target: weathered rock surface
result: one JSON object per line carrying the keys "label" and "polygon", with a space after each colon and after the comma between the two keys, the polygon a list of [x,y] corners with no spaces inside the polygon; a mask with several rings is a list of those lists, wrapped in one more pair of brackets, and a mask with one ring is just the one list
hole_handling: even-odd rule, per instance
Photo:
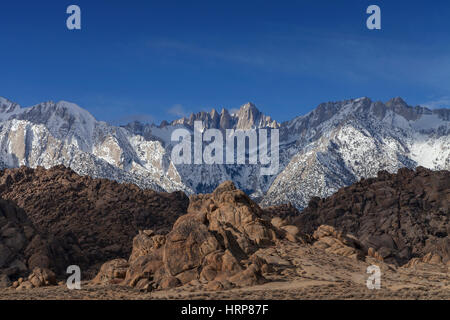
{"label": "weathered rock surface", "polygon": [[444,262],[443,258],[438,254],[434,254],[430,252],[424,256],[419,258],[414,258],[412,259],[406,264],[402,267],[409,268],[414,267],[423,264],[438,265],[442,265],[445,263],[450,269],[450,260]]}
{"label": "weathered rock surface", "polygon": [[325,199],[314,198],[310,202],[308,207],[297,217],[295,222],[301,231],[310,234],[321,225],[329,225],[346,234],[352,234],[357,237],[363,247],[370,249],[370,254],[382,259],[386,262],[402,265],[414,258],[420,258],[428,254],[439,256],[443,263],[447,263],[450,259],[450,171],[433,171],[420,167],[415,171],[404,168],[399,170],[397,174],[390,174],[384,171],[379,173],[377,178],[363,179],[349,187],[343,188],[333,195]]}
{"label": "weathered rock surface", "polygon": [[344,256],[352,258],[357,259],[363,260],[367,254],[368,249],[365,249],[360,242],[349,234],[345,235],[341,232],[337,231],[332,226],[322,225],[314,232],[313,237],[317,241],[312,245],[315,247],[324,250],[325,252]]}
{"label": "weathered rock surface", "polygon": [[57,284],[56,277],[55,273],[52,271],[46,268],[34,268],[32,273],[29,275],[28,280],[33,286],[34,287],[38,287],[55,285]]}
{"label": "weathered rock surface", "polygon": [[0,274],[0,289],[2,289],[10,287],[12,284],[12,283],[9,277],[5,274]]}
{"label": "weathered rock surface", "polygon": [[264,207],[263,209],[265,217],[266,216],[269,218],[273,218],[277,217],[290,222],[300,215],[300,211],[294,206],[293,207],[292,203],[287,203],[289,204],[283,204],[274,206]]}
{"label": "weathered rock surface", "polygon": [[[71,170],[62,166],[58,166],[48,170],[40,167],[33,169],[22,167],[18,169],[7,169],[0,172],[0,197],[14,201],[20,207],[24,209],[31,221],[42,234],[51,236],[58,240],[63,248],[63,255],[68,264],[54,272],[64,273],[67,266],[73,264],[81,266],[84,277],[89,276],[90,267],[97,272],[100,264],[113,258],[127,258],[131,251],[132,240],[139,230],[152,228],[160,233],[167,233],[178,217],[187,212],[188,198],[182,192],[168,193],[160,193],[149,190],[143,190],[134,185],[120,183],[103,179],[93,179],[87,176],[80,176]],[[23,248],[23,234],[11,231],[10,241]],[[31,256],[32,265],[46,267],[45,256]],[[0,253],[8,257],[8,252],[0,246]],[[39,242],[38,238],[32,242]]]}
{"label": "weathered rock surface", "polygon": [[30,271],[36,268],[57,268],[62,266],[67,258],[58,243],[50,240],[42,236],[36,229],[24,211],[11,202],[0,199],[0,286],[4,287],[9,286],[11,281],[19,277],[28,275]]}
{"label": "weathered rock surface", "polygon": [[120,283],[125,277],[127,271],[128,265],[129,267],[127,260],[123,259],[115,259],[103,264],[99,272],[96,277],[92,281],[93,283],[100,284],[113,284]]}
{"label": "weathered rock surface", "polygon": [[[245,286],[263,283],[266,281],[262,273],[269,269],[266,261],[255,254],[260,248],[272,246],[289,233],[293,241],[297,241],[298,229],[294,226],[285,230],[275,227],[268,221],[262,218],[263,210],[242,191],[237,189],[231,182],[224,182],[211,194],[202,194],[191,197],[187,214],[180,217],[175,223],[171,231],[166,235],[158,235],[149,230],[141,232],[134,239],[132,252],[128,262],[129,266],[123,281],[124,284],[144,290],[164,289],[194,283],[205,283],[207,290],[216,290],[238,286]],[[112,262],[108,262],[100,270],[107,270]],[[101,278],[105,271],[101,271],[96,278]]]}

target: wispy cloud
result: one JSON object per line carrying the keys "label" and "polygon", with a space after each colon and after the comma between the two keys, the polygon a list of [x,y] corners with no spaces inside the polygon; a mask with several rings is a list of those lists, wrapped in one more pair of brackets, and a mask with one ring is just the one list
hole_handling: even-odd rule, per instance
{"label": "wispy cloud", "polygon": [[109,120],[108,123],[109,123],[116,126],[124,125],[137,121],[143,123],[152,123],[156,122],[154,116],[147,114],[129,114],[131,115],[122,116],[115,119]]}
{"label": "wispy cloud", "polygon": [[227,49],[215,48],[213,49],[193,43],[174,40],[157,40],[148,42],[149,47],[159,49],[176,51],[199,56],[206,58],[245,64],[262,66],[266,63],[263,55],[249,52],[241,49],[236,50],[232,49]]}
{"label": "wispy cloud", "polygon": [[401,83],[422,84],[442,90],[450,85],[448,78],[450,70],[450,45],[443,43],[421,43],[417,44],[387,37],[375,37],[365,34],[349,34],[327,30],[313,30],[298,28],[292,28],[287,31],[270,33],[251,39],[246,42],[239,41],[218,43],[211,39],[207,39],[202,42],[195,40],[184,41],[175,39],[156,39],[146,42],[150,48],[173,54],[174,61],[179,62],[179,57],[189,55],[200,57],[203,62],[210,62],[238,64],[260,69],[269,73],[278,72],[294,75],[310,76],[327,80],[333,78],[358,82],[389,81],[395,83]]}
{"label": "wispy cloud", "polygon": [[99,94],[87,94],[81,97],[77,101],[81,107],[88,109],[98,120],[104,121],[116,126],[123,125],[136,121],[144,123],[155,123],[158,119],[153,113],[154,110],[150,110],[149,109],[150,102],[139,99],[133,99],[98,93]]}
{"label": "wispy cloud", "polygon": [[432,100],[422,104],[421,105],[431,109],[450,108],[450,96],[444,96],[437,99],[433,100]]}
{"label": "wispy cloud", "polygon": [[187,115],[188,113],[189,112],[184,109],[183,105],[179,104],[176,104],[167,110],[167,114],[178,117],[183,117]]}

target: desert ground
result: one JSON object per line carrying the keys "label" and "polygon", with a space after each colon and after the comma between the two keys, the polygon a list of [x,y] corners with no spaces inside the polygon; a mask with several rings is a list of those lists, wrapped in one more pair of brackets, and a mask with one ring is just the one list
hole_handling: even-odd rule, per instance
{"label": "desert ground", "polygon": [[[368,257],[363,262],[352,258],[327,253],[310,245],[301,245],[285,241],[281,247],[275,248],[268,248],[265,253],[271,260],[273,268],[270,273],[264,275],[268,282],[264,284],[240,288],[234,288],[210,291],[205,284],[198,281],[194,281],[184,286],[170,289],[148,292],[127,286],[119,285],[96,285],[88,281],[83,281],[81,290],[70,290],[62,283],[58,286],[35,288],[28,290],[17,290],[12,288],[0,290],[0,299],[25,300],[41,299],[86,300],[148,300],[152,299],[237,300],[268,300],[353,299],[373,300],[378,299],[441,299],[450,300],[450,271],[448,267],[441,265],[420,264],[413,267],[396,267]],[[381,289],[367,289],[366,282],[369,276],[366,272],[367,267],[374,264],[381,268]]]}

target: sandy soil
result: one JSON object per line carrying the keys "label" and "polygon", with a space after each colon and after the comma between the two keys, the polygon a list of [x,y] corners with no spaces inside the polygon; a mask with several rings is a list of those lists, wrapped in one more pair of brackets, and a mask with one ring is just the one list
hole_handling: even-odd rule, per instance
{"label": "sandy soil", "polygon": [[[0,299],[112,299],[117,300],[130,299],[134,300],[143,299],[213,299],[217,300],[236,299],[250,300],[257,299],[295,300],[310,299],[441,299],[450,300],[450,268],[446,266],[420,265],[413,268],[400,268],[367,258],[367,261],[359,261],[349,258],[323,252],[310,246],[289,243],[277,248],[269,248],[262,251],[272,262],[274,268],[273,272],[264,276],[270,281],[262,285],[218,291],[207,291],[204,284],[197,282],[191,283],[181,287],[169,290],[152,292],[141,292],[133,288],[118,285],[104,286],[91,285],[88,281],[83,282],[81,290],[69,290],[64,286],[58,286],[19,291],[13,288],[0,290]],[[366,285],[366,281],[369,276],[366,272],[367,267],[374,264],[381,268],[381,289],[369,290]]]}

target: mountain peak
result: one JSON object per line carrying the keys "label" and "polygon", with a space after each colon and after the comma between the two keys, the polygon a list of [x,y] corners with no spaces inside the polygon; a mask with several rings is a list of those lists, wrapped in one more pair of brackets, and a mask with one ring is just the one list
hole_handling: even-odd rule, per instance
{"label": "mountain peak", "polygon": [[259,110],[253,103],[249,102],[244,104],[235,115],[237,120],[237,124],[236,128],[239,129],[246,130],[254,128],[260,128],[265,127],[278,128],[279,124],[276,121],[272,120],[270,116],[266,116],[261,112]]}
{"label": "mountain peak", "polygon": [[369,97],[363,96],[364,97],[360,97],[353,100],[354,102],[358,102],[365,101],[371,102],[371,99]]}
{"label": "mountain peak", "polygon": [[13,102],[8,99],[4,97],[0,96],[0,104],[13,103]]}
{"label": "mountain peak", "polygon": [[246,104],[242,105],[240,109],[247,110],[251,110],[249,109],[259,111],[256,107],[256,105],[255,104],[251,102],[247,102]]}
{"label": "mountain peak", "polygon": [[1,118],[5,118],[1,116],[3,113],[3,115],[8,117],[20,111],[21,107],[17,104],[3,97],[0,97],[0,116]]}
{"label": "mountain peak", "polygon": [[422,114],[430,114],[431,112],[428,108],[422,107],[412,107],[407,104],[401,97],[396,97],[385,103],[387,104],[385,104],[388,109],[392,109],[393,112],[402,116],[406,119],[410,121],[414,121],[420,118]]}
{"label": "mountain peak", "polygon": [[386,102],[386,106],[389,107],[399,106],[402,107],[408,107],[407,103],[400,97],[395,97]]}
{"label": "mountain peak", "polygon": [[240,107],[240,108],[236,114],[236,116],[240,117],[239,116],[248,114],[256,116],[261,114],[260,110],[256,107],[256,105],[251,102],[248,102]]}
{"label": "mountain peak", "polygon": [[193,127],[195,121],[202,121],[206,128],[233,129],[241,129],[243,130],[262,127],[270,127],[275,128],[280,127],[278,123],[269,117],[264,115],[256,108],[255,104],[248,102],[240,107],[240,109],[235,113],[231,114],[227,109],[223,108],[219,114],[217,110],[213,108],[210,112],[204,112],[192,113],[188,118],[184,117],[184,118],[172,121],[172,125],[181,124]]}
{"label": "mountain peak", "polygon": [[66,110],[70,113],[75,116],[81,117],[87,120],[92,121],[96,121],[94,117],[90,112],[85,109],[84,109],[77,105],[77,104],[65,101],[60,101],[56,103],[56,108],[61,108]]}
{"label": "mountain peak", "polygon": [[214,108],[213,108],[210,113],[211,117],[213,118],[219,115],[216,109]]}
{"label": "mountain peak", "polygon": [[238,123],[237,125],[238,129],[250,129],[256,126],[259,118],[260,118],[261,114],[261,113],[256,107],[253,103],[250,102],[243,105],[236,114],[237,120],[238,118]]}

